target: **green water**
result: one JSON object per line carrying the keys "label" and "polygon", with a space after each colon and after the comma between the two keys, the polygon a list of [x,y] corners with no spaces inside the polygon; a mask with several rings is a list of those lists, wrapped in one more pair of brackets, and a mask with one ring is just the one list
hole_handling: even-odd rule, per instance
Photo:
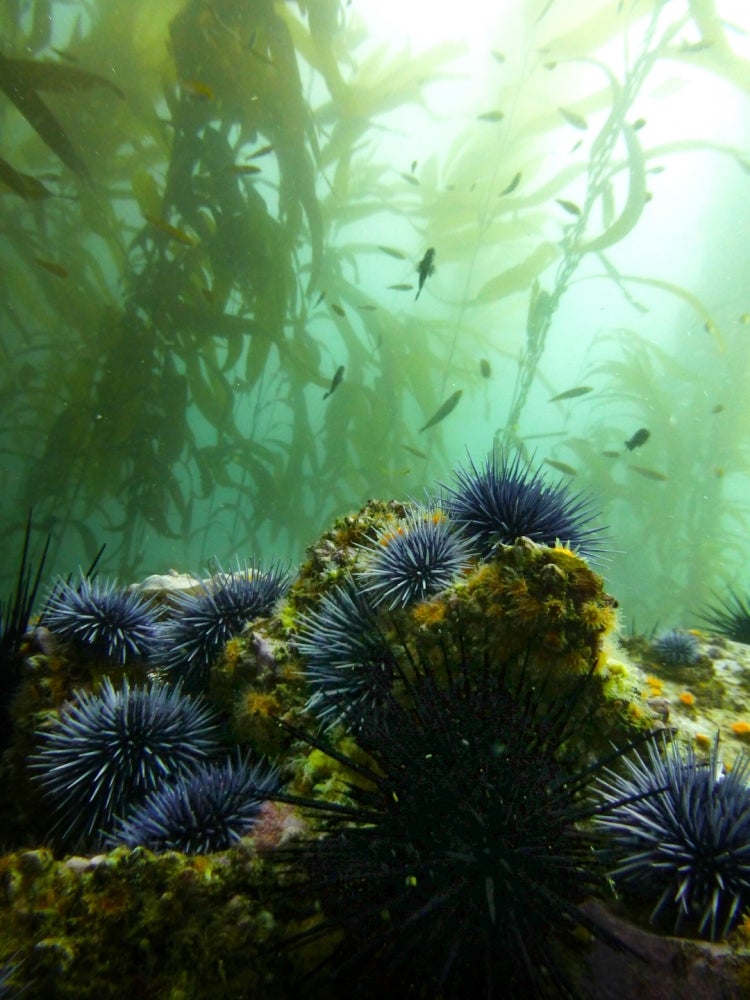
{"label": "green water", "polygon": [[[38,547],[52,534],[50,573],[85,567],[104,542],[103,571],[127,581],[170,568],[201,571],[210,559],[299,558],[333,516],[358,507],[368,498],[421,498],[470,454],[480,461],[490,448],[521,448],[549,473],[597,496],[612,549],[601,568],[628,624],[689,624],[713,592],[748,588],[750,269],[750,16],[743,2],[532,1],[457,5],[443,25],[433,3],[412,4],[413,24],[376,1],[285,3],[9,0],[1,6],[0,465],[3,594],[10,585],[29,507]],[[430,247],[437,263],[416,300],[419,264]],[[631,452],[623,446],[642,427],[651,436]],[[444,418],[419,431],[453,397],[459,401]]]}

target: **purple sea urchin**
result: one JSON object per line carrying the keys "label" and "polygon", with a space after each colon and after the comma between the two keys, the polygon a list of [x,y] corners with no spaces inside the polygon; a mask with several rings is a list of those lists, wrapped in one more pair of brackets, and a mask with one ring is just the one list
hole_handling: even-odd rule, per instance
{"label": "purple sea urchin", "polygon": [[69,641],[114,664],[120,664],[149,659],[155,651],[157,642],[157,629],[151,603],[134,590],[123,590],[113,581],[102,581],[82,575],[77,586],[60,579],[54,587],[44,611],[44,623],[52,632]]}
{"label": "purple sea urchin", "polygon": [[670,629],[660,634],[653,640],[651,648],[654,655],[659,662],[665,665],[675,666],[684,665],[694,665],[700,658],[700,646],[696,637],[689,632],[677,629]]}
{"label": "purple sea urchin", "polygon": [[469,548],[445,515],[440,510],[416,508],[395,525],[382,528],[377,534],[373,543],[366,548],[365,567],[359,574],[363,587],[375,606],[386,603],[390,609],[408,605],[424,599],[445,589],[470,562]]}
{"label": "purple sea urchin", "polygon": [[393,660],[389,646],[378,625],[377,617],[368,599],[350,578],[322,598],[319,608],[311,614],[300,616],[300,633],[296,644],[306,664],[306,673],[313,692],[306,706],[328,727],[341,720],[356,729],[367,714],[377,714],[385,692],[391,687]]}
{"label": "purple sea urchin", "polygon": [[163,665],[181,679],[187,691],[199,691],[206,687],[211,667],[229,640],[240,633],[247,623],[254,619],[268,615],[289,586],[290,578],[287,570],[275,564],[266,571],[253,564],[227,573],[218,572],[195,595],[185,593],[176,597],[173,612],[161,627],[161,638],[164,650]]}
{"label": "purple sea urchin", "polygon": [[355,775],[341,803],[303,801],[299,804],[321,823],[321,836],[280,855],[309,874],[305,892],[320,900],[325,919],[308,933],[309,939],[332,932],[340,942],[327,968],[338,995],[377,996],[404,995],[404,983],[415,996],[488,996],[575,995],[554,955],[553,941],[579,925],[613,944],[611,937],[579,909],[578,902],[607,886],[605,875],[580,824],[592,812],[584,793],[596,765],[571,766],[567,744],[583,713],[585,690],[594,674],[584,675],[575,690],[542,703],[520,664],[468,663],[461,652],[444,649],[441,663],[405,646],[393,653],[404,690],[397,696],[385,691],[379,713],[362,724],[355,741],[373,763],[350,757],[310,736],[307,740]]}
{"label": "purple sea urchin", "polygon": [[179,686],[158,685],[130,687],[126,679],[117,690],[106,676],[98,692],[78,691],[51,727],[37,733],[43,745],[29,760],[33,775],[53,804],[62,840],[80,839],[85,846],[98,843],[101,834],[108,831],[114,818],[125,814],[165,781],[186,775],[217,750],[216,726],[212,714],[202,699],[184,696]]}
{"label": "purple sea urchin", "polygon": [[447,491],[444,501],[445,510],[464,531],[472,546],[482,558],[490,558],[498,544],[512,544],[518,537],[525,536],[539,544],[552,546],[558,541],[569,546],[584,557],[596,556],[601,550],[602,529],[591,524],[596,512],[594,501],[588,495],[573,492],[564,484],[551,485],[546,482],[540,469],[533,471],[530,462],[525,461],[518,452],[511,456],[504,452],[499,459],[493,451],[479,470],[470,458],[468,467],[454,470],[455,485],[442,484]]}
{"label": "purple sea urchin", "polygon": [[691,747],[684,757],[672,746],[659,748],[649,744],[646,760],[638,754],[625,760],[628,772],[622,776],[613,772],[599,779],[598,789],[605,808],[597,823],[610,837],[615,864],[613,875],[618,882],[644,896],[658,897],[651,915],[653,921],[664,912],[674,912],[674,932],[678,932],[686,923],[712,940],[726,935],[750,898],[750,756],[740,755],[729,773],[724,774],[719,757],[718,735],[707,763],[699,763]]}
{"label": "purple sea urchin", "polygon": [[730,588],[727,597],[717,599],[715,603],[704,608],[701,614],[701,620],[710,630],[733,641],[750,645],[750,599],[742,596]]}
{"label": "purple sea urchin", "polygon": [[123,844],[129,847],[142,846],[154,851],[174,850],[189,854],[218,852],[227,849],[248,833],[255,821],[262,801],[279,788],[278,771],[265,764],[251,765],[247,759],[238,758],[236,762],[228,759],[222,764],[207,763],[152,792],[129,816],[119,821],[109,839],[109,846]]}

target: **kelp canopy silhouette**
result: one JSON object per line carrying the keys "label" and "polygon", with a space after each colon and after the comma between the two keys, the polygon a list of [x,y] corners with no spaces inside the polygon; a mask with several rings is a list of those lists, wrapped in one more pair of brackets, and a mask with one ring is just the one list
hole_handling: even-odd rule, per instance
{"label": "kelp canopy silhouette", "polygon": [[[74,526],[91,558],[106,533],[111,567],[124,579],[136,575],[155,536],[172,541],[184,560],[198,566],[210,554],[269,548],[296,556],[329,516],[372,495],[392,496],[419,489],[440,438],[440,427],[427,445],[418,430],[449,394],[446,383],[457,374],[468,381],[486,341],[482,320],[468,321],[518,291],[530,294],[525,348],[519,365],[514,350],[494,347],[494,358],[509,359],[517,381],[502,439],[514,435],[559,302],[584,254],[597,254],[620,288],[626,288],[604,253],[637,225],[645,200],[644,157],[637,130],[626,122],[632,102],[657,59],[679,57],[678,34],[688,26],[721,33],[709,3],[652,5],[650,16],[593,12],[577,29],[576,56],[604,73],[602,89],[586,97],[588,108],[610,110],[591,149],[546,177],[540,165],[538,142],[561,124],[559,111],[518,119],[513,146],[498,159],[498,114],[472,119],[439,157],[424,149],[403,169],[371,152],[390,116],[408,107],[432,121],[429,85],[446,76],[462,46],[448,41],[420,55],[367,45],[353,11],[333,0],[307,5],[172,0],[157,11],[145,0],[122,6],[107,0],[89,6],[35,0],[5,6],[0,23],[8,48],[0,67],[3,132],[0,167],[7,223],[0,246],[3,373],[0,377],[0,475],[13,503],[3,527],[20,531],[32,501],[41,528]],[[450,310],[430,315],[429,296],[411,310],[379,280],[389,272],[396,287],[412,276],[426,241],[437,246],[440,273],[463,269],[466,293]],[[573,179],[586,177],[586,197],[559,245],[548,239],[549,216]],[[642,38],[624,81],[594,56],[627,28]],[[401,221],[404,246],[376,247],[384,216]],[[481,261],[515,261],[475,289]],[[626,202],[614,209],[614,177],[628,171]],[[321,399],[342,364],[346,377],[324,406]],[[603,203],[604,229],[592,236],[592,214]],[[542,274],[557,261],[557,275],[547,291]],[[538,31],[545,29],[549,4],[539,4]],[[482,381],[476,373],[466,396],[476,397]],[[487,179],[483,194],[469,179]]]}

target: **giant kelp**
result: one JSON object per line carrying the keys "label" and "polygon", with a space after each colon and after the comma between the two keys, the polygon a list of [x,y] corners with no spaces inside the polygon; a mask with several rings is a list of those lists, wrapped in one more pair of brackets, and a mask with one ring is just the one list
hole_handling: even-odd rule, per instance
{"label": "giant kelp", "polygon": [[[656,65],[676,61],[739,81],[742,61],[719,58],[732,47],[710,3],[587,4],[565,25],[554,5],[539,4],[522,58],[495,59],[494,94],[481,114],[447,124],[433,95],[453,74],[462,45],[449,41],[421,53],[370,42],[356,11],[333,0],[298,6],[261,0],[239,6],[226,0],[174,0],[155,11],[147,3],[71,5],[47,0],[18,1],[4,11],[5,62],[23,70],[5,88],[0,172],[7,223],[0,246],[3,373],[0,394],[4,482],[16,505],[5,517],[17,531],[32,500],[45,527],[72,525],[92,555],[103,532],[120,576],[131,577],[163,541],[194,566],[214,551],[276,549],[296,554],[327,516],[369,496],[413,493],[442,458],[442,426],[418,431],[457,387],[465,391],[447,426],[496,428],[501,418],[489,392],[501,382],[510,400],[498,439],[521,439],[535,430],[525,407],[530,387],[539,381],[558,306],[583,262],[593,262],[630,302],[636,278],[619,272],[611,252],[637,228],[647,199],[646,170],[656,156],[681,155],[680,143],[648,145],[634,119],[635,102]],[[410,138],[397,157],[379,141],[403,126],[404,108],[449,141]],[[439,282],[413,305],[414,264],[429,244],[436,246]],[[557,107],[556,83],[572,67],[586,68],[586,84]],[[630,48],[620,71],[601,54],[620,40]],[[683,51],[687,30],[712,43],[705,50]],[[477,365],[481,356],[491,358],[495,382],[485,382]],[[324,403],[333,373],[344,366],[344,380]],[[571,148],[550,160],[549,141]],[[525,343],[516,336],[525,312]]]}

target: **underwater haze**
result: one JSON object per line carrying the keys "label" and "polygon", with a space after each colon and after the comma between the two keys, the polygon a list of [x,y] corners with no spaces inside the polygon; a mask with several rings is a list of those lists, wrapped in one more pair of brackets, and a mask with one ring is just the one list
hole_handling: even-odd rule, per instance
{"label": "underwater haze", "polygon": [[10,589],[30,509],[36,549],[51,535],[50,574],[87,566],[106,543],[99,570],[128,582],[170,568],[196,572],[250,558],[298,560],[335,515],[358,509],[368,499],[421,499],[469,456],[480,463],[491,449],[520,451],[550,478],[596,497],[609,541],[600,569],[630,626],[689,625],[713,593],[750,588],[750,397],[750,8],[744,0],[475,0],[458,5],[380,0],[167,0],[7,0],[0,8],[0,350],[0,525],[5,543],[0,594]]}

